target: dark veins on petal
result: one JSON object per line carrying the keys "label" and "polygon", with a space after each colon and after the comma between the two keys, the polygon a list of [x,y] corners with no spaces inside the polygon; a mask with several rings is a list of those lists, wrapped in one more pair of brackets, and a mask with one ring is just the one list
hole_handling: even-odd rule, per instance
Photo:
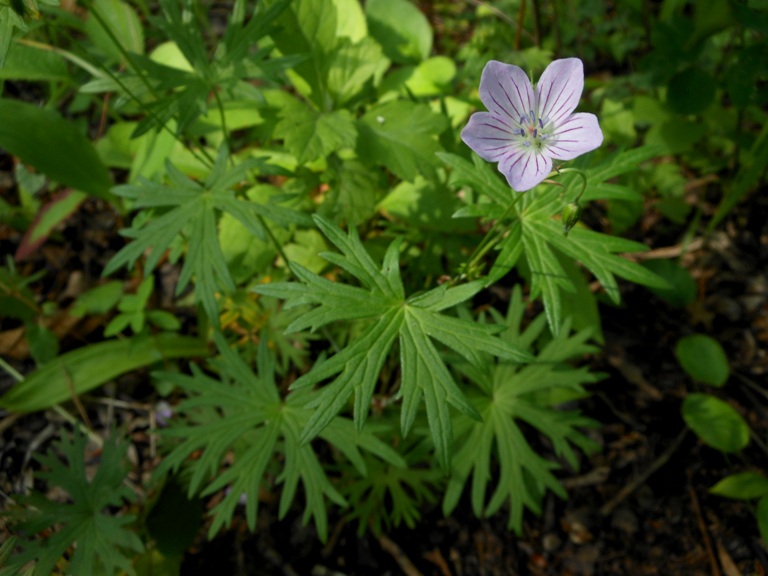
{"label": "dark veins on petal", "polygon": [[[507,109],[498,102],[492,94],[491,98],[498,108],[506,115],[513,119],[514,119]],[[506,92],[501,84],[499,84],[500,87],[505,94],[506,96]],[[509,98],[508,96],[507,94],[507,98]]]}
{"label": "dark veins on petal", "polygon": [[[499,81],[499,86],[504,94],[511,107],[514,111],[517,117],[513,117],[505,108],[505,112],[514,120],[515,120],[521,116],[521,114],[516,107],[503,85]],[[513,81],[515,88],[519,96],[519,90]],[[523,98],[520,98],[521,103]]]}
{"label": "dark veins on petal", "polygon": [[[559,115],[564,106],[567,104],[567,98],[559,107],[556,111],[549,114],[550,120],[555,121],[559,118]],[[559,93],[552,106],[554,108],[555,105],[557,105],[562,95],[564,94],[566,87],[564,84]]]}
{"label": "dark veins on petal", "polygon": [[560,137],[564,134],[577,130],[583,129],[583,126],[579,125],[565,130],[558,130],[555,134],[557,139],[555,143],[550,147],[556,147],[556,144],[563,143],[575,143],[579,141],[578,139],[572,140],[567,140]]}

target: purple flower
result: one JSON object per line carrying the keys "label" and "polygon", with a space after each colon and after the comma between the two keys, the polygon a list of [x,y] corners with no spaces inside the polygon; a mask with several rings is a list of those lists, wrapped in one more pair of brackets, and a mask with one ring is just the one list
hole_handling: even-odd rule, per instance
{"label": "purple flower", "polygon": [[173,408],[165,401],[161,400],[155,404],[155,418],[156,422],[159,427],[166,427],[173,416]]}
{"label": "purple flower", "polygon": [[586,113],[573,113],[580,99],[584,86],[583,65],[579,58],[555,60],[547,67],[535,89],[521,68],[496,61],[489,61],[483,71],[479,91],[480,98],[489,111],[473,114],[461,135],[463,141],[485,160],[498,163],[498,167],[514,190],[521,192],[531,189],[548,176],[552,168],[552,160],[569,160],[597,148],[602,142],[603,136],[595,115]]}

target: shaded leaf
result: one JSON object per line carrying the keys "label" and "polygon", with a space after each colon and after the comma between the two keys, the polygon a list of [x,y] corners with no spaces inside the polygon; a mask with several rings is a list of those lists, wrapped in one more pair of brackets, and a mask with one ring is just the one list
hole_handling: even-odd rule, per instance
{"label": "shaded leaf", "polygon": [[50,178],[89,194],[110,201],[114,198],[110,194],[111,180],[107,171],[90,142],[74,124],[50,110],[40,108],[24,102],[0,99],[0,145],[7,150],[44,173]]}
{"label": "shaded leaf", "polygon": [[202,357],[208,354],[207,347],[199,339],[173,334],[162,334],[155,336],[140,336],[91,344],[61,355],[30,375],[0,398],[0,407],[15,412],[29,412],[45,409],[91,390],[124,373],[167,359],[189,357]]}
{"label": "shaded leaf", "polygon": [[[124,51],[139,53],[144,53],[144,36],[142,24],[133,8],[121,0],[95,0],[89,6],[89,16],[85,23],[85,31],[90,37],[93,44],[110,57],[126,64],[123,53],[115,43],[116,40]],[[99,21],[94,15],[96,11],[109,29],[108,33]]]}
{"label": "shaded leaf", "polygon": [[727,382],[730,371],[727,357],[721,345],[711,337],[700,334],[693,334],[680,339],[675,346],[675,354],[678,361],[686,372],[695,380],[714,386],[721,387]]}
{"label": "shaded leaf", "polygon": [[109,515],[105,509],[122,505],[124,501],[133,502],[137,496],[124,484],[127,472],[125,457],[128,443],[116,436],[104,443],[99,468],[91,480],[87,476],[85,454],[87,438],[77,431],[71,440],[65,435],[56,445],[66,460],[64,465],[52,451],[37,459],[48,469],[38,475],[51,485],[64,489],[71,499],[68,503],[54,502],[37,493],[25,499],[28,506],[21,514],[19,534],[35,534],[58,527],[41,542],[22,542],[23,551],[13,560],[19,567],[34,559],[36,574],[53,574],[54,568],[68,549],[75,549],[68,562],[67,573],[78,574],[135,574],[131,558],[143,549],[142,542],[133,530],[127,528],[134,520],[133,515]]}

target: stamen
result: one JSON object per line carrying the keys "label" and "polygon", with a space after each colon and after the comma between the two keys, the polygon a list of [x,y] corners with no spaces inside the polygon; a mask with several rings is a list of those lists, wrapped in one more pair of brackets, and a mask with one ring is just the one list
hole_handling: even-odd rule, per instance
{"label": "stamen", "polygon": [[530,141],[527,140],[523,142],[524,146],[528,147],[532,146],[531,145]]}
{"label": "stamen", "polygon": [[529,110],[530,120],[531,118],[531,123],[535,123],[536,120],[535,115],[533,110]]}
{"label": "stamen", "polygon": [[532,134],[534,138],[537,138],[537,133],[538,133],[537,129],[533,129],[533,130]]}
{"label": "stamen", "polygon": [[521,116],[520,121],[520,123],[521,125],[527,123],[527,118],[525,116]]}
{"label": "stamen", "polygon": [[544,126],[543,122],[541,118],[539,118],[539,125],[542,130],[544,127]]}

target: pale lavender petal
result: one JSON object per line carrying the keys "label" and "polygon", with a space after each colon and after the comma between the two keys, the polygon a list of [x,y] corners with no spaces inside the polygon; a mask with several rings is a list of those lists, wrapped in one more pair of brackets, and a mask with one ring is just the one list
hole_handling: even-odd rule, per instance
{"label": "pale lavender petal", "polygon": [[593,114],[585,113],[578,113],[572,115],[557,127],[547,147],[547,153],[557,160],[570,160],[580,155],[593,150],[600,146],[603,140],[603,135],[598,123],[597,117]]}
{"label": "pale lavender petal", "polygon": [[534,187],[548,176],[552,168],[552,162],[550,158],[524,146],[509,151],[500,161],[498,168],[505,176],[510,186],[517,192],[524,192]]}
{"label": "pale lavender petal", "polygon": [[489,111],[499,117],[505,118],[512,122],[520,122],[521,117],[525,116],[536,107],[533,89],[530,81],[523,70],[519,67],[491,60],[487,63],[482,73],[479,91],[480,98]]}
{"label": "pale lavender petal", "polygon": [[510,120],[506,116],[500,117],[490,113],[480,112],[473,114],[461,134],[462,140],[473,150],[484,159],[491,162],[498,162],[508,149],[513,139],[513,128]]}
{"label": "pale lavender petal", "polygon": [[584,82],[583,65],[581,60],[577,58],[568,58],[554,61],[546,68],[539,81],[536,88],[536,93],[538,104],[538,116],[546,121],[557,123],[565,118],[574,111],[579,102],[583,90]]}

